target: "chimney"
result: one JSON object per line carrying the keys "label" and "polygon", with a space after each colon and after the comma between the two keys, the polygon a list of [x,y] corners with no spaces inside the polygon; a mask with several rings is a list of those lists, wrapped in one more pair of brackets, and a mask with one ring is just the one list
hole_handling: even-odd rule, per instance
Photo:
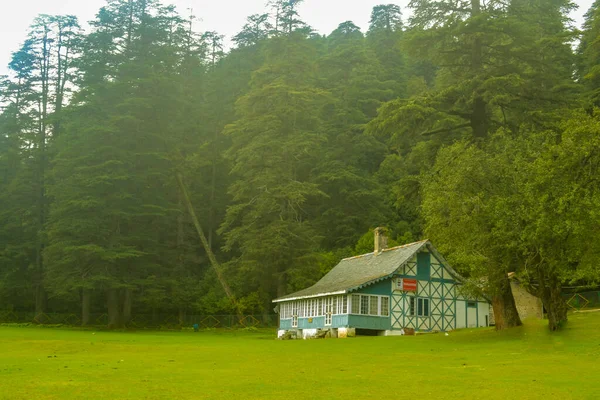
{"label": "chimney", "polygon": [[382,227],[379,227],[374,230],[374,255],[376,255],[380,254],[383,250],[387,248],[387,245],[388,239],[386,235],[385,237],[386,229]]}

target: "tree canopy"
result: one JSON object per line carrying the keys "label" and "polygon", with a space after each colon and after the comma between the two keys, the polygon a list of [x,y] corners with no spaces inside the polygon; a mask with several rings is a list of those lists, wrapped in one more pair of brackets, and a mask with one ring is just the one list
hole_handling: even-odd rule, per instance
{"label": "tree canopy", "polygon": [[[600,13],[597,1],[587,13],[582,31],[575,30],[568,16],[574,5],[567,0],[453,1],[412,0],[406,13],[394,4],[381,4],[373,8],[368,27],[342,20],[331,33],[317,33],[302,19],[300,1],[271,0],[262,13],[251,15],[230,42],[218,32],[198,32],[195,15],[184,16],[157,0],[110,0],[83,31],[76,17],[41,15],[34,20],[21,47],[13,52],[8,75],[0,78],[0,308],[19,311],[79,313],[85,325],[93,312],[107,312],[111,328],[127,325],[135,314],[200,314],[271,313],[271,299],[314,283],[342,257],[369,252],[370,234],[375,227],[386,226],[393,243],[406,243],[428,237],[472,284],[491,298],[500,328],[520,325],[506,274],[513,272],[543,301],[551,329],[558,329],[568,320],[560,287],[599,285],[598,190]],[[204,229],[206,244],[199,242],[195,222]],[[188,198],[198,220],[189,219]],[[210,267],[218,258],[220,269]]]}

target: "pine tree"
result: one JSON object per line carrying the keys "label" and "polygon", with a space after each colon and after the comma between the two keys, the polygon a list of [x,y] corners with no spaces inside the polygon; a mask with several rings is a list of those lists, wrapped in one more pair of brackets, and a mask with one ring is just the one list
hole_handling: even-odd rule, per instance
{"label": "pine tree", "polygon": [[585,15],[585,21],[583,27],[583,31],[578,50],[579,56],[579,69],[578,67],[579,80],[583,82],[591,102],[593,106],[598,107],[600,103],[600,43],[598,38],[600,37],[600,3],[595,1]]}
{"label": "pine tree", "polygon": [[78,30],[77,20],[73,17],[39,15],[31,26],[26,40],[19,51],[15,52],[9,66],[12,75],[6,82],[2,102],[7,105],[4,128],[14,150],[22,158],[6,192],[8,204],[5,209],[4,222],[15,230],[6,239],[8,244],[21,248],[18,264],[23,263],[27,266],[27,274],[20,275],[32,283],[35,300],[35,311],[38,316],[46,310],[47,295],[44,283],[45,266],[42,252],[45,245],[44,233],[49,203],[46,194],[46,177],[51,157],[51,141],[59,134],[62,108],[65,101],[65,92],[71,81],[72,69],[69,58],[77,54],[76,41]]}
{"label": "pine tree", "polygon": [[379,5],[374,7],[371,14],[370,25],[367,34],[367,41],[372,52],[374,52],[383,70],[382,80],[387,81],[388,86],[393,90],[394,97],[406,95],[406,85],[407,79],[406,72],[406,61],[404,53],[400,46],[403,35],[403,26],[401,10],[399,6],[394,4],[387,4],[385,5]]}
{"label": "pine tree", "polygon": [[350,246],[367,230],[375,224],[384,224],[386,220],[386,207],[382,201],[381,190],[374,176],[385,151],[384,146],[371,136],[364,135],[365,124],[376,115],[376,109],[393,95],[386,83],[380,80],[384,73],[373,52],[368,48],[364,37],[359,28],[351,22],[343,22],[329,37],[327,52],[319,62],[319,75],[324,88],[331,93],[333,101],[328,107],[325,125],[328,139],[322,150],[321,160],[316,168],[321,189],[327,194],[327,199],[319,199],[316,223],[320,231],[326,233],[323,245],[326,249]]}
{"label": "pine tree", "polygon": [[305,208],[313,198],[324,196],[315,183],[312,170],[322,144],[326,139],[323,133],[320,116],[328,98],[327,93],[316,88],[315,54],[310,42],[299,32],[288,37],[272,39],[267,48],[267,57],[263,66],[254,73],[249,92],[238,100],[236,107],[238,119],[226,128],[226,133],[231,137],[232,145],[228,153],[236,180],[229,188],[234,203],[228,209],[222,230],[226,239],[226,248],[236,256],[234,265],[246,284],[243,292],[257,291],[262,304],[267,305],[272,296],[287,292],[289,270],[301,268],[307,264],[307,256],[318,243],[311,221],[307,220],[308,212]]}
{"label": "pine tree", "polygon": [[256,46],[268,38],[270,33],[273,29],[273,27],[269,21],[269,14],[265,13],[266,14],[257,14],[249,16],[246,23],[243,28],[238,34],[234,36],[233,41],[240,47]]}
{"label": "pine tree", "polygon": [[[85,40],[86,45],[98,44],[97,49],[117,64],[110,71],[99,68],[93,53],[91,58],[82,57],[80,65],[86,85],[78,95],[78,102],[70,111],[70,122],[60,143],[59,150],[53,171],[52,195],[54,199],[48,234],[50,244],[46,252],[51,266],[47,276],[56,291],[82,289],[84,297],[90,289],[106,291],[110,327],[121,326],[130,319],[134,290],[162,290],[152,277],[164,275],[163,270],[174,257],[174,248],[168,246],[170,235],[176,236],[176,200],[167,189],[175,178],[169,156],[174,140],[180,139],[174,125],[178,119],[181,97],[174,73],[181,60],[184,42],[178,35],[184,32],[182,19],[173,15],[172,8],[141,0],[135,2],[115,1],[100,12],[95,31]],[[125,25],[113,25],[113,21],[126,21]]]}

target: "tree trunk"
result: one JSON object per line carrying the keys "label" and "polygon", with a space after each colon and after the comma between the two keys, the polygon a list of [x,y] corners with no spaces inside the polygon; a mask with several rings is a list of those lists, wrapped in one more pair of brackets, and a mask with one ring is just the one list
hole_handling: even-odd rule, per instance
{"label": "tree trunk", "polygon": [[114,288],[112,288],[107,290],[107,300],[108,322],[108,328],[113,329],[122,328],[122,314],[121,316],[122,308],[120,307],[119,290]]}
{"label": "tree trunk", "polygon": [[[475,92],[473,95],[472,113],[470,121],[473,135],[478,138],[485,138],[488,134],[488,126],[487,105],[481,93]],[[473,41],[471,60],[471,67],[475,76],[481,74],[483,67],[482,45],[481,38],[475,32],[475,37]],[[471,0],[471,18],[477,18],[481,13],[481,7],[480,0]]]}
{"label": "tree trunk", "polygon": [[179,311],[179,324],[180,326],[184,326],[185,325],[186,311],[184,308],[180,308]]}
{"label": "tree trunk", "polygon": [[127,326],[127,325],[131,320],[132,298],[132,293],[130,288],[121,289],[121,297],[122,313],[121,318],[122,316],[122,322],[123,326]]}
{"label": "tree trunk", "polygon": [[277,297],[281,297],[288,293],[287,292],[287,277],[285,272],[281,272],[283,273],[280,273],[277,282]]}
{"label": "tree trunk", "polygon": [[492,305],[494,313],[496,331],[523,325],[518,313],[507,274],[506,275],[503,271],[501,276],[496,279],[497,285],[494,296],[492,298]]}
{"label": "tree trunk", "polygon": [[47,294],[42,284],[40,282],[35,288],[35,312],[36,316],[46,311],[47,303]]}
{"label": "tree trunk", "polygon": [[192,204],[181,174],[182,173],[178,173],[177,178],[183,199],[186,205],[186,207],[198,234],[202,245],[207,253],[209,260],[226,295],[236,309],[240,320],[243,317],[239,309],[239,305],[236,300],[223,274],[221,267],[209,245],[203,230],[200,224]]}
{"label": "tree trunk", "polygon": [[81,291],[82,313],[82,326],[86,326],[89,324],[90,320],[90,315],[91,295],[91,291],[88,289],[82,289]]}
{"label": "tree trunk", "polygon": [[567,313],[567,305],[561,295],[561,285],[555,274],[545,272],[543,266],[538,267],[539,288],[540,296],[548,317],[548,326],[551,331],[555,331],[561,328],[568,320]]}

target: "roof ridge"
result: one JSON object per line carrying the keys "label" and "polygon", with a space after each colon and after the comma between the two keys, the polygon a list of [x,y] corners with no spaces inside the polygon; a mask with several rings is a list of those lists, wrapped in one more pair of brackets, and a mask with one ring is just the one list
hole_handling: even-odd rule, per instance
{"label": "roof ridge", "polygon": [[363,257],[374,254],[374,252],[370,252],[365,254],[353,256],[341,259],[343,260],[341,261],[355,259]]}
{"label": "roof ridge", "polygon": [[414,242],[402,245],[396,246],[391,248],[383,249],[382,252],[394,250],[410,246],[420,243],[426,242],[430,240],[429,239],[425,239],[423,240]]}
{"label": "roof ridge", "polygon": [[[402,248],[429,241],[429,239],[425,239],[423,240],[414,242],[397,246],[390,248],[383,249],[382,252],[390,251],[392,250],[396,250]],[[343,258],[341,261],[356,259],[374,254],[374,252],[370,252],[370,253]]]}

